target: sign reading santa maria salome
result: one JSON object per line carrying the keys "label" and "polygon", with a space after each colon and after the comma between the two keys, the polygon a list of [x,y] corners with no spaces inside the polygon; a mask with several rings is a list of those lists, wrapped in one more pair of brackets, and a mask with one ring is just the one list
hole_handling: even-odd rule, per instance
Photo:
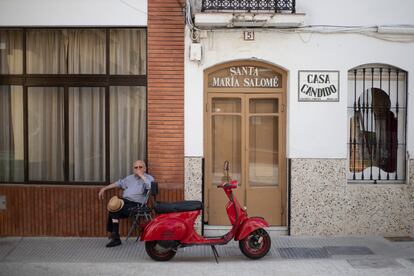
{"label": "sign reading santa maria salome", "polygon": [[232,66],[223,68],[215,72],[211,73],[208,77],[208,87],[211,88],[278,88],[282,87],[282,76],[274,71],[268,68],[252,65],[240,65],[236,66]]}

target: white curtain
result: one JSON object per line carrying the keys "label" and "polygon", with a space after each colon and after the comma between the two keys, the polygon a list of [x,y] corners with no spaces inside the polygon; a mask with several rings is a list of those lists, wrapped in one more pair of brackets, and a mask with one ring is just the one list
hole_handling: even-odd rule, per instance
{"label": "white curtain", "polygon": [[64,92],[63,88],[51,87],[30,87],[28,90],[28,113],[29,153],[29,180],[60,181],[64,181],[64,139],[63,135],[64,131]]}
{"label": "white curtain", "polygon": [[69,181],[105,181],[105,88],[70,88],[69,93]]}
{"label": "white curtain", "polygon": [[111,172],[110,176],[111,182],[132,173],[132,163],[138,159],[144,159],[146,155],[146,94],[145,87],[111,87],[110,90],[110,163]]}
{"label": "white curtain", "polygon": [[[64,181],[64,149],[69,146],[69,181],[105,181],[105,142],[105,131],[110,131],[110,180],[115,180],[132,172],[132,162],[137,159],[144,159],[146,155],[146,87],[122,87],[110,87],[110,111],[105,110],[105,89],[100,87],[69,87],[69,145],[64,145],[64,102],[64,88],[47,88],[43,87],[29,88],[28,98],[29,112],[29,180],[41,180]],[[104,30],[70,30],[33,30],[27,32],[27,73],[32,74],[105,74],[106,35]],[[146,73],[146,34],[143,29],[111,30],[111,74],[133,74],[140,75]],[[105,129],[105,112],[110,112],[110,130]]]}
{"label": "white curtain", "polygon": [[0,86],[0,181],[24,181],[24,169],[23,132],[23,95],[21,86]]}
{"label": "white curtain", "polygon": [[66,50],[67,38],[62,30],[35,30],[31,31],[28,31],[26,36],[27,44],[26,58],[27,60],[27,74],[63,74],[67,73],[66,58]]}
{"label": "white curtain", "polygon": [[118,29],[110,31],[110,74],[127,75],[146,75],[146,34],[145,30],[135,29]]}
{"label": "white curtain", "polygon": [[27,32],[27,74],[105,74],[105,30],[34,30]]}
{"label": "white curtain", "polygon": [[[21,86],[2,85],[0,88],[0,181],[24,181],[24,176],[23,125],[23,90]],[[0,30],[0,74],[23,74],[23,38],[22,31],[6,30]]]}
{"label": "white curtain", "polygon": [[8,181],[11,177],[11,173],[12,174],[10,170],[12,166],[13,159],[13,151],[15,147],[14,142],[13,136],[14,136],[13,130],[13,126],[11,121],[12,117],[11,110],[11,95],[10,86],[0,86],[0,181]]}
{"label": "white curtain", "polygon": [[66,46],[68,54],[68,74],[105,74],[105,63],[106,45],[105,30],[66,30],[65,33],[67,37],[67,46]]}
{"label": "white curtain", "polygon": [[[146,156],[146,87],[110,87],[110,94],[110,179],[113,181],[132,173],[132,163],[138,159],[144,159]],[[145,30],[135,29],[116,29],[110,31],[110,73],[121,75],[142,75],[146,74],[146,34]]]}
{"label": "white curtain", "polygon": [[[94,87],[83,87],[81,88],[70,88],[69,95],[69,181],[105,181],[105,89]],[[68,38],[67,48],[68,56],[68,74],[105,74],[105,30],[66,30],[65,33]]]}
{"label": "white curtain", "polygon": [[23,72],[23,37],[21,31],[11,31],[3,30],[5,31],[0,30],[0,74],[22,74]]}

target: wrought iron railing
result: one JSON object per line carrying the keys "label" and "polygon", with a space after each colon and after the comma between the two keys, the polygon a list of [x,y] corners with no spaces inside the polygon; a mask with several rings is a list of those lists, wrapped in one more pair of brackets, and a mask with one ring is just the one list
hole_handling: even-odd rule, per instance
{"label": "wrought iron railing", "polygon": [[269,11],[276,12],[289,11],[295,14],[295,0],[202,0],[202,11],[245,11],[249,12],[254,11]]}

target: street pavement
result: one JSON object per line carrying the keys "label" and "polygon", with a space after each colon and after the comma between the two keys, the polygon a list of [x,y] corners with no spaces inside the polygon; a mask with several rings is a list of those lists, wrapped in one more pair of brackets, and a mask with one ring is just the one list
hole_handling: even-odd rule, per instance
{"label": "street pavement", "polygon": [[170,276],[181,275],[256,275],[260,276],[265,275],[414,275],[414,241],[391,241],[382,237],[369,236],[365,237],[307,237],[277,236],[271,234],[272,246],[268,255],[259,260],[251,260],[245,257],[239,249],[237,242],[232,242],[227,245],[217,247],[220,257],[217,265],[210,247],[204,246],[196,247],[180,248],[174,258],[167,262],[156,262],[149,258],[145,252],[144,243],[131,239],[116,248],[105,248],[108,238],[48,237],[0,237],[0,275],[10,276],[15,275],[77,275],[166,275]]}

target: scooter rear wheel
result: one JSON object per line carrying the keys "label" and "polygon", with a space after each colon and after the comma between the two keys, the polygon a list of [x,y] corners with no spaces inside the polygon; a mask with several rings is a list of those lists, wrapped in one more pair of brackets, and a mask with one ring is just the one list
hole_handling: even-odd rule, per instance
{"label": "scooter rear wheel", "polygon": [[271,240],[269,235],[264,229],[260,228],[252,232],[246,237],[242,240],[239,241],[239,247],[243,254],[247,257],[251,259],[259,259],[265,256],[269,252],[271,245]]}
{"label": "scooter rear wheel", "polygon": [[171,259],[175,256],[176,252],[176,251],[171,248],[167,248],[163,247],[156,241],[146,241],[145,244],[145,248],[147,253],[153,260],[158,261],[167,261]]}

